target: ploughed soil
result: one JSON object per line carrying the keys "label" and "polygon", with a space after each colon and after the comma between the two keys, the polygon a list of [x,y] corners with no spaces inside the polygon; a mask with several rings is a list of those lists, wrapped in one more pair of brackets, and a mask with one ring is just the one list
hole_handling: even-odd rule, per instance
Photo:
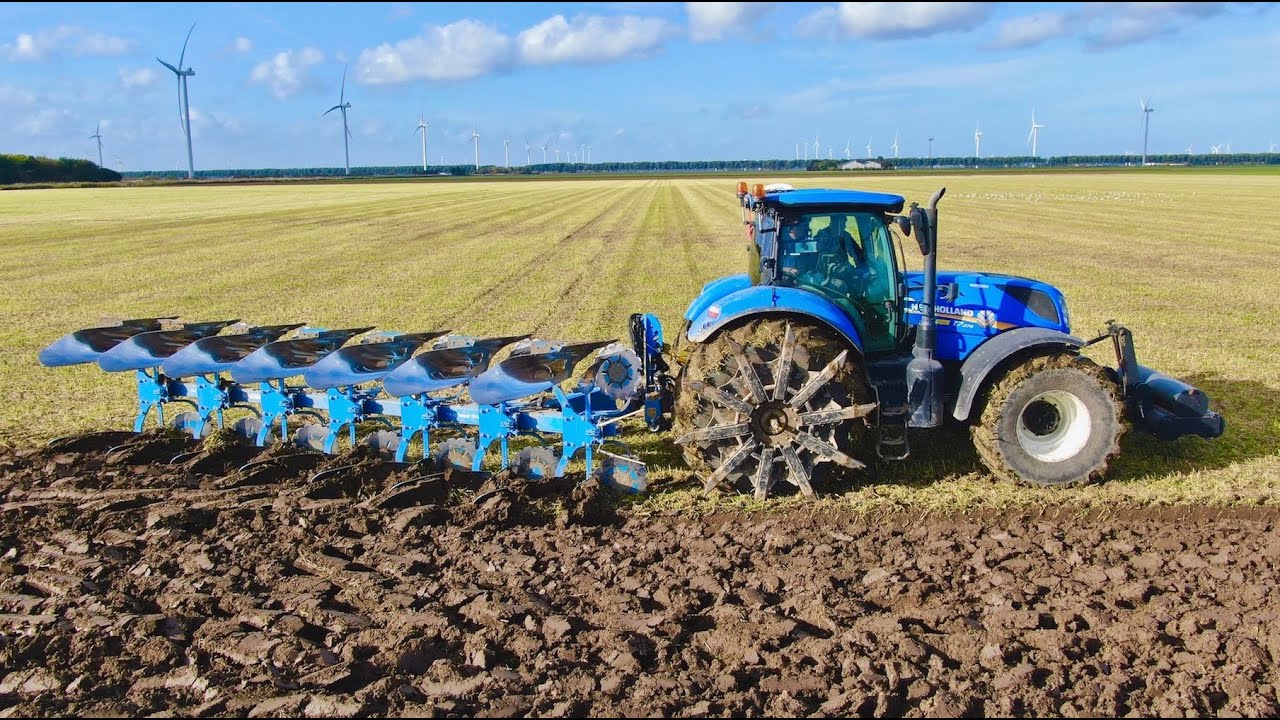
{"label": "ploughed soil", "polygon": [[350,716],[355,715],[743,716],[1000,715],[1277,715],[1280,711],[1280,512],[1262,509],[1219,512],[1193,508],[1117,513],[1111,517],[893,517],[870,520],[818,513],[640,517],[620,510],[614,497],[589,481],[544,483],[383,464],[361,453],[333,458],[268,454],[269,462],[238,471],[254,452],[227,444],[164,465],[189,445],[157,433],[105,452],[124,437],[93,437],[60,447],[0,451],[0,715]]}

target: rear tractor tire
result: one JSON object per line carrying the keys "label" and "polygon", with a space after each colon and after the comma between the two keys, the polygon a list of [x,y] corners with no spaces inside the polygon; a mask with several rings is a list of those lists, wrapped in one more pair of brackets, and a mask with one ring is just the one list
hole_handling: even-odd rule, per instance
{"label": "rear tractor tire", "polygon": [[694,348],[680,375],[675,407],[676,442],[681,445],[687,462],[704,478],[704,489],[709,492],[724,486],[751,490],[757,499],[764,500],[778,482],[790,483],[806,496],[814,495],[813,478],[825,463],[856,471],[865,465],[849,454],[865,434],[876,407],[856,350],[825,328],[806,324],[802,319],[756,319],[722,332]]}
{"label": "rear tractor tire", "polygon": [[1014,367],[990,387],[979,421],[970,430],[979,456],[992,473],[1004,479],[1042,486],[1062,486],[1094,482],[1103,479],[1128,427],[1117,385],[1105,370],[1087,358],[1069,353],[1034,358]]}

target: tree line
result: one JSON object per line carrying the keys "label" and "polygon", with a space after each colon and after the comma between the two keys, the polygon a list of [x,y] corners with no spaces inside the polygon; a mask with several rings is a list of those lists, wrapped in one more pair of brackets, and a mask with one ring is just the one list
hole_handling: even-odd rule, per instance
{"label": "tree line", "polygon": [[[688,172],[774,171],[779,172],[835,171],[850,160],[774,160],[654,161],[582,163],[556,162],[506,167],[491,165],[476,167],[472,164],[420,166],[374,166],[352,167],[350,175],[356,177],[487,176],[557,174],[594,174]],[[871,158],[884,169],[975,168],[988,169],[1044,167],[1119,167],[1141,165],[1140,156],[1112,155],[1070,155],[1039,158],[1027,156],[1003,157]],[[1203,166],[1216,165],[1280,165],[1280,153],[1226,153],[1220,154],[1148,154],[1148,163]],[[344,167],[326,168],[276,168],[196,170],[197,179],[338,177],[345,175]],[[186,170],[125,172],[124,177],[178,179],[186,178]],[[867,159],[858,158],[857,162],[866,163]]]}
{"label": "tree line", "polygon": [[23,183],[101,182],[114,182],[123,179],[120,173],[100,166],[87,160],[67,158],[53,158],[15,154],[0,154],[0,185]]}

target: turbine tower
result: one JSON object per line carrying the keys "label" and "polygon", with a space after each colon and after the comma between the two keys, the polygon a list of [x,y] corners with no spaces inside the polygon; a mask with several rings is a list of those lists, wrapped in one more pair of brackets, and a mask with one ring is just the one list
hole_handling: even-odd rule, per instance
{"label": "turbine tower", "polygon": [[975,125],[975,131],[974,135],[975,143],[975,158],[981,158],[981,139],[983,135],[979,125]]}
{"label": "turbine tower", "polygon": [[479,161],[479,139],[478,130],[473,126],[473,133],[471,137],[474,146],[475,160],[475,167],[477,170],[480,166]]}
{"label": "turbine tower", "polygon": [[867,156],[868,159],[872,158],[872,149],[871,140],[870,137],[866,146]]}
{"label": "turbine tower", "polygon": [[187,143],[188,165],[188,179],[194,178],[194,173],[188,87],[187,78],[195,75],[193,68],[182,68],[186,48],[194,28],[195,23],[193,23],[184,42],[177,68],[156,57],[157,61],[175,74],[178,85],[178,99],[179,119],[182,124]]}
{"label": "turbine tower", "polygon": [[585,149],[586,153],[586,161],[589,165],[591,162],[591,146],[587,145]]}
{"label": "turbine tower", "polygon": [[531,165],[532,163],[531,157],[531,152],[532,146],[528,143],[526,138],[524,142],[525,147],[526,151],[526,166]]}
{"label": "turbine tower", "polygon": [[504,164],[506,168],[510,168],[509,155],[509,139],[504,136]]}
{"label": "turbine tower", "polygon": [[847,139],[846,147],[844,151],[845,159],[847,160],[851,159],[851,139]]}
{"label": "turbine tower", "polygon": [[934,139],[933,135],[928,138],[928,159],[931,160],[932,158],[932,146]]}
{"label": "turbine tower", "polygon": [[1142,165],[1147,165],[1148,149],[1148,140],[1149,116],[1155,109],[1151,107],[1149,98],[1145,100],[1139,98],[1140,106],[1143,113],[1143,142]]}
{"label": "turbine tower", "polygon": [[820,148],[819,137],[815,134],[814,149],[814,159],[819,161],[820,157]]}
{"label": "turbine tower", "polygon": [[899,137],[899,132],[895,131],[894,141],[891,147],[893,151],[894,157],[896,160],[899,156],[899,145],[898,141]]}
{"label": "turbine tower", "polygon": [[1037,151],[1038,143],[1038,131],[1046,126],[1041,124],[1037,124],[1034,113],[1034,107],[1033,109],[1031,119],[1031,126],[1027,141],[1031,144],[1031,157],[1038,157]]}
{"label": "turbine tower", "polygon": [[803,150],[802,156],[804,161],[807,162],[808,160],[808,147],[807,140],[802,139],[800,144]]}
{"label": "turbine tower", "polygon": [[349,139],[351,135],[348,127],[347,110],[351,108],[351,104],[345,101],[345,76],[347,68],[345,64],[340,92],[340,103],[323,112],[322,117],[335,110],[340,110],[343,122],[344,132],[343,136],[344,144],[345,174],[350,175],[349,148]]}
{"label": "turbine tower", "polygon": [[1276,152],[1276,144],[1272,139],[1269,143],[1267,152],[1270,154]]}
{"label": "turbine tower", "polygon": [[101,139],[102,137],[100,131],[100,122],[99,122],[93,135],[89,136],[90,139],[96,139],[97,141],[99,158],[99,167],[104,167],[103,162]]}
{"label": "turbine tower", "polygon": [[548,161],[548,149],[551,138],[550,137],[541,145],[541,149],[543,154],[543,162],[545,165]]}
{"label": "turbine tower", "polygon": [[580,151],[578,159],[578,163],[584,163],[586,155],[586,147],[585,143],[580,145]]}
{"label": "turbine tower", "polygon": [[415,131],[416,132],[422,132],[422,149],[423,169],[426,173],[428,164],[427,161],[427,131],[429,127],[429,123],[424,122],[422,114],[420,110],[420,121]]}
{"label": "turbine tower", "polygon": [[1193,153],[1193,146],[1189,144],[1184,152],[1188,155],[1192,155]]}

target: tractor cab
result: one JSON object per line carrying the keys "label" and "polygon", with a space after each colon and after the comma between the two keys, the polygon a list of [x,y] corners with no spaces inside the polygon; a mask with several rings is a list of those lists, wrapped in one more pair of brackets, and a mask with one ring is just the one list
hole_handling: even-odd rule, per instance
{"label": "tractor cab", "polygon": [[804,289],[830,300],[846,313],[858,331],[865,351],[872,353],[894,349],[905,328],[899,318],[900,273],[886,214],[902,210],[903,200],[900,196],[847,190],[795,190],[785,185],[756,186],[754,194],[742,194],[745,221],[753,241],[748,270],[753,285],[774,285]]}

